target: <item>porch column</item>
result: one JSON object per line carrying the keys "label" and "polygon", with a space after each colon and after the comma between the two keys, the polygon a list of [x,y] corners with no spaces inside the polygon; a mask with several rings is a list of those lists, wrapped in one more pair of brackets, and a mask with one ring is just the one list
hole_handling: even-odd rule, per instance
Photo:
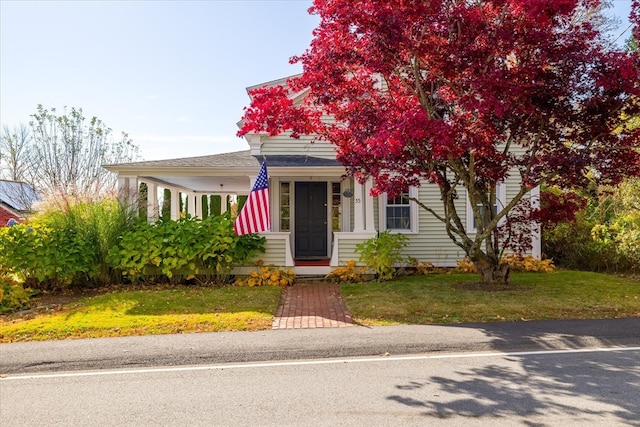
{"label": "porch column", "polygon": [[179,200],[180,194],[178,190],[174,188],[171,188],[170,190],[171,196],[170,203],[170,216],[171,220],[175,220],[179,219],[180,214],[179,209]]}
{"label": "porch column", "polygon": [[364,186],[355,180],[354,181],[354,232],[365,231],[365,207]]}
{"label": "porch column", "polygon": [[118,176],[118,187],[120,202],[127,207],[132,209],[137,206],[138,190],[138,183],[137,176]]}
{"label": "porch column", "polygon": [[195,193],[187,193],[188,203],[188,213],[191,217],[195,217],[196,215],[196,200]]}
{"label": "porch column", "polygon": [[[541,259],[542,255],[541,229],[539,223],[532,223],[532,250],[531,255],[537,259]],[[539,209],[540,205],[540,188],[539,186],[532,189],[530,195],[530,202],[532,210]]]}
{"label": "porch column", "polygon": [[202,202],[202,194],[195,193],[193,199],[194,197],[195,203],[196,213],[195,216],[201,219],[203,218],[202,210],[203,211],[202,207],[203,203]]}
{"label": "porch column", "polygon": [[227,213],[227,206],[228,194],[220,194],[221,200],[221,212],[219,213],[224,214],[226,211]]}
{"label": "porch column", "polygon": [[157,191],[158,187],[156,183],[147,183],[147,218],[148,222],[153,223],[157,221],[159,212],[158,205],[158,198]]}
{"label": "porch column", "polygon": [[373,182],[371,178],[370,178],[365,182],[364,189],[363,201],[365,201],[365,231],[375,231],[376,229],[374,222],[374,199],[370,196],[371,192],[370,192],[373,186]]}

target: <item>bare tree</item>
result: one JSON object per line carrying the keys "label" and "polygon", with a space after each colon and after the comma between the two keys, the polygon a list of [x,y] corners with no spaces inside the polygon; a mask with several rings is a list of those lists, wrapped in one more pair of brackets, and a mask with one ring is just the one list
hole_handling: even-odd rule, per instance
{"label": "bare tree", "polygon": [[6,125],[3,128],[2,137],[0,143],[0,178],[15,181],[20,181],[32,183],[32,158],[30,154],[31,148],[31,137],[29,129],[26,125],[21,123],[12,129]]}
{"label": "bare tree", "polygon": [[36,165],[34,181],[39,189],[49,192],[59,192],[76,195],[98,195],[115,189],[116,177],[101,166],[105,164],[131,161],[136,159],[138,150],[126,133],[122,133],[119,139],[113,140],[111,130],[99,119],[93,116],[86,124],[82,109],[74,108],[62,115],[57,115],[55,108],[47,109],[38,104],[37,113],[32,115],[33,119],[30,123],[32,130],[32,158]]}

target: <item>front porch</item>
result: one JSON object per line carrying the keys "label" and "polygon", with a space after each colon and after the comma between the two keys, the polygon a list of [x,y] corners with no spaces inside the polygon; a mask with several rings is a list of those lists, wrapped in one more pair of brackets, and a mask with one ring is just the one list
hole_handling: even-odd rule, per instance
{"label": "front porch", "polygon": [[[327,275],[334,269],[345,264],[350,260],[359,260],[359,255],[355,249],[356,245],[377,235],[377,231],[364,231],[357,232],[333,232],[331,256],[323,259],[324,262],[314,265],[306,260],[296,260],[293,255],[291,232],[275,232],[261,233],[266,239],[265,253],[257,257],[266,265],[291,268],[297,276],[310,276]],[[244,266],[236,268],[234,274],[247,275],[256,268],[252,266]]]}
{"label": "front porch", "polygon": [[[333,159],[292,156],[270,156],[268,162],[270,201],[271,231],[262,233],[266,239],[266,252],[258,256],[264,264],[293,269],[297,275],[325,275],[335,268],[359,257],[355,252],[355,245],[377,235],[376,211],[379,201],[369,195],[373,184],[371,180],[361,184],[352,179],[343,179],[344,168]],[[149,221],[174,220],[186,216],[201,218],[230,211],[236,215],[243,197],[248,195],[259,170],[262,158],[246,151],[204,157],[133,163],[107,166],[109,170],[117,173],[121,197]],[[254,266],[238,267],[237,274],[247,274]],[[311,263],[307,261],[323,259],[324,263]]]}

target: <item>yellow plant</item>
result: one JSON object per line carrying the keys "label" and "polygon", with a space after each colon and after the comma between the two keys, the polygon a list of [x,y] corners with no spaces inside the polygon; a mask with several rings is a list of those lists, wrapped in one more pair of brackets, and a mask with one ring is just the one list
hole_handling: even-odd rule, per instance
{"label": "yellow plant", "polygon": [[439,274],[446,273],[448,269],[435,267],[432,263],[425,261],[420,261],[410,256],[408,260],[410,267],[414,269],[416,275]]}
{"label": "yellow plant", "polygon": [[[551,259],[540,260],[530,255],[523,257],[517,255],[510,254],[503,256],[501,263],[506,263],[510,265],[513,272],[532,272],[549,273],[555,271],[555,267]],[[464,259],[457,262],[457,270],[466,273],[477,273],[475,266],[467,256]]]}
{"label": "yellow plant", "polygon": [[251,272],[247,277],[237,277],[234,284],[237,286],[247,286],[251,287],[262,286],[280,286],[285,287],[293,284],[295,277],[295,273],[290,269],[283,270],[270,264],[265,266],[263,260],[259,260],[256,262],[257,270]]}
{"label": "yellow plant", "polygon": [[331,271],[326,277],[329,279],[334,279],[340,282],[349,283],[357,283],[363,281],[362,274],[366,272],[366,268],[362,267],[356,268],[356,260],[348,260],[344,266],[338,267]]}
{"label": "yellow plant", "polygon": [[476,267],[475,266],[471,260],[467,257],[463,259],[458,261],[456,269],[460,272],[465,273],[477,273]]}
{"label": "yellow plant", "polygon": [[512,254],[503,256],[503,262],[509,263],[513,271],[520,272],[534,272],[549,273],[555,271],[555,267],[551,259],[547,259],[543,260],[532,257],[534,256],[529,255],[522,257]]}

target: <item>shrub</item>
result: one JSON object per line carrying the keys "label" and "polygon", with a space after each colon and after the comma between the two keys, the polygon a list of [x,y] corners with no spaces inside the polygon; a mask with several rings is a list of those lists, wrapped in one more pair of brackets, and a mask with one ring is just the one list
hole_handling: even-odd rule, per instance
{"label": "shrub", "polygon": [[[553,259],[557,264],[567,268],[605,272],[640,272],[640,178],[627,178],[617,187],[599,187],[592,185],[582,196],[586,202],[571,220],[565,220],[555,224],[543,222],[543,250],[546,256]],[[554,188],[543,191],[543,196]]]}
{"label": "shrub", "polygon": [[601,272],[635,272],[640,271],[640,225],[625,223],[623,217],[609,224],[596,223],[583,217],[574,223],[561,223],[545,233],[543,248],[546,256],[555,260],[557,264],[567,268]]}
{"label": "shrub", "polygon": [[6,313],[21,309],[25,309],[30,307],[30,290],[25,288],[8,274],[4,269],[0,267],[0,313]]}
{"label": "shrub", "polygon": [[109,248],[115,244],[119,235],[132,223],[133,217],[114,198],[95,202],[89,202],[66,197],[56,203],[47,205],[42,212],[34,217],[30,222],[0,229],[0,263],[27,285],[37,289],[62,288],[73,285],[82,286],[107,284],[113,280],[115,274],[105,259]]}
{"label": "shrub", "polygon": [[396,266],[402,263],[403,259],[401,253],[402,249],[408,244],[408,239],[404,234],[396,233],[393,234],[387,230],[374,237],[356,245],[356,250],[360,255],[360,261],[364,262],[367,267],[374,270],[376,273],[378,280],[382,281],[389,280],[395,277],[397,272]]}
{"label": "shrub", "polygon": [[356,260],[348,260],[344,266],[338,267],[332,270],[326,277],[328,279],[332,279],[342,283],[358,283],[363,281],[362,274],[366,273],[366,268],[356,268]]}
{"label": "shrub", "polygon": [[138,280],[144,276],[165,275],[173,284],[188,279],[195,279],[202,282],[226,283],[233,267],[245,263],[258,251],[264,252],[265,238],[255,234],[239,236],[235,235],[232,221],[228,213],[220,216],[210,216],[202,221],[196,218],[185,218],[174,221],[160,221],[154,224],[143,222],[138,224],[131,230],[124,233],[119,244],[110,251],[108,260],[126,276],[131,280]]}
{"label": "shrub", "polygon": [[234,284],[237,286],[247,286],[251,287],[262,286],[279,286],[286,287],[292,285],[295,279],[295,273],[290,269],[283,269],[276,267],[271,264],[265,266],[261,260],[256,263],[257,269],[248,276],[247,277],[237,278]]}

